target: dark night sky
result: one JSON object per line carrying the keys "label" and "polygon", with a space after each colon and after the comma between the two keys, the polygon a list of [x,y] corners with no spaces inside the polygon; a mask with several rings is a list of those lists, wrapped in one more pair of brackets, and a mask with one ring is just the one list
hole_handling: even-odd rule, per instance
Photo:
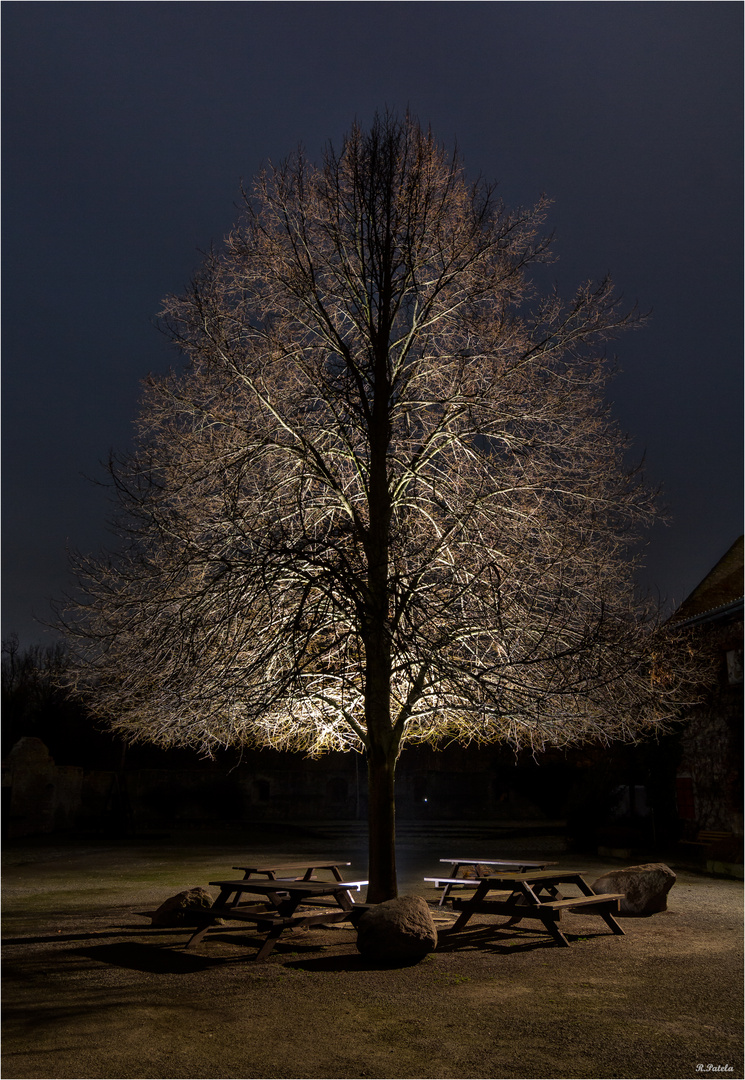
{"label": "dark night sky", "polygon": [[646,581],[674,602],[684,598],[742,531],[742,3],[592,3],[249,3],[15,3],[3,3],[4,200],[3,411],[3,636],[15,630],[26,643],[49,640],[36,619],[49,619],[49,599],[67,588],[66,546],[92,550],[107,542],[105,494],[89,482],[110,448],[128,445],[142,377],[176,359],[153,325],[163,295],[184,288],[205,249],[232,225],[241,177],[249,181],[266,159],[281,160],[301,142],[314,157],[329,138],[336,144],[355,118],[368,125],[376,109],[408,107],[446,143],[457,141],[469,169],[499,180],[507,204],[530,204],[544,191],[554,199],[550,222],[560,260],[552,271],[562,293],[609,270],[628,300],[654,312],[649,325],[616,343],[622,373],[612,387],[615,410],[655,483],[662,484],[673,524],[651,532]]}

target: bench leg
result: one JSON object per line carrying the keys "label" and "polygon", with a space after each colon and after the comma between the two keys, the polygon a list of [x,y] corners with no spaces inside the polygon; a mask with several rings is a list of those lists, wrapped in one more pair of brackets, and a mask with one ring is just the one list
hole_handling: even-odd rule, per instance
{"label": "bench leg", "polygon": [[257,963],[264,960],[269,956],[282,932],[285,927],[273,927],[270,931],[254,959]]}
{"label": "bench leg", "polygon": [[189,949],[199,944],[213,924],[211,921],[205,923],[197,928],[186,944],[185,949]]}
{"label": "bench leg", "polygon": [[[505,928],[519,924],[525,917],[529,915],[530,910],[533,905],[526,903],[524,898],[516,900],[513,912],[509,917],[507,922],[503,924]],[[524,912],[519,909],[523,908]]]}
{"label": "bench leg", "polygon": [[601,916],[615,935],[624,936],[625,932],[610,912],[600,912]]}
{"label": "bench leg", "polygon": [[[444,907],[447,898],[452,889],[452,885],[447,884],[444,888],[438,904],[439,907]],[[460,869],[461,864],[457,863],[451,869],[449,876],[452,878],[457,877],[458,870]]]}
{"label": "bench leg", "polygon": [[565,947],[569,947],[569,942],[559,928],[557,920],[547,913],[541,920],[545,928],[552,936],[559,946]]}
{"label": "bench leg", "polygon": [[454,924],[450,927],[450,932],[455,932],[463,928],[468,923],[473,913],[471,909],[464,908]]}
{"label": "bench leg", "polygon": [[451,929],[451,932],[455,932],[465,926],[474,912],[477,911],[479,906],[489,891],[488,879],[482,879],[478,885],[472,897],[463,903],[460,915]]}
{"label": "bench leg", "polygon": [[503,924],[503,928],[508,928],[519,924],[523,920],[524,916],[522,915],[513,915],[509,917],[507,922]]}

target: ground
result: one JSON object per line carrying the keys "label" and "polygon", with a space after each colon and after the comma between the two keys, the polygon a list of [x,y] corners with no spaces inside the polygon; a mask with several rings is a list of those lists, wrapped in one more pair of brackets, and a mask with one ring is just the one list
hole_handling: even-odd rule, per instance
{"label": "ground", "polygon": [[[117,844],[76,840],[6,844],[4,878],[4,1079],[29,1078],[264,1078],[554,1078],[686,1078],[710,1072],[742,1079],[742,882],[680,872],[665,911],[646,919],[623,919],[624,937],[612,936],[601,919],[575,914],[566,920],[572,947],[562,950],[534,923],[500,932],[487,916],[450,940],[443,934],[437,951],[415,966],[388,969],[364,963],[355,950],[355,931],[345,926],[285,934],[267,962],[254,964],[254,932],[226,927],[209,935],[194,951],[184,952],[185,931],[153,930],[143,915],[173,893],[223,877],[248,857],[325,855],[352,860],[352,876],[364,876],[364,835],[357,825],[345,822],[296,828],[256,828],[244,836],[149,839]],[[586,871],[590,882],[619,862],[570,856],[557,836],[510,837],[502,828],[431,824],[400,827],[400,891],[424,895],[434,903],[438,894],[421,880],[441,871],[439,857],[546,857]]]}

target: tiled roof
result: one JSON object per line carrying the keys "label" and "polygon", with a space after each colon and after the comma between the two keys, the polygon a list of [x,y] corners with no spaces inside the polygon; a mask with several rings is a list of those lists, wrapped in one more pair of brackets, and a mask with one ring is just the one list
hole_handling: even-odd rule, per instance
{"label": "tiled roof", "polygon": [[743,536],[740,536],[726,553],[679,607],[673,618],[676,622],[700,617],[707,613],[714,615],[720,610],[725,611],[743,600]]}

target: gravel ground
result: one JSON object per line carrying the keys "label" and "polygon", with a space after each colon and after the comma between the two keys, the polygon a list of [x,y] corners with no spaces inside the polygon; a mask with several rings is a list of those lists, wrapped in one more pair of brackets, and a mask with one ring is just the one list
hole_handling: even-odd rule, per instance
{"label": "gravel ground", "polygon": [[[365,964],[356,952],[354,930],[345,926],[286,933],[266,963],[254,963],[253,932],[225,927],[185,954],[185,932],[153,930],[142,915],[179,890],[222,877],[242,858],[319,854],[351,859],[355,877],[364,870],[362,835],[358,827],[341,825],[260,833],[229,845],[197,842],[102,847],[68,841],[64,846],[11,844],[4,855],[4,1080],[27,1078],[301,1078],[544,1078],[685,1078],[710,1073],[743,1078],[742,882],[679,871],[667,911],[646,919],[623,919],[624,937],[610,935],[602,920],[577,913],[566,920],[572,948],[561,949],[533,923],[501,933],[487,916],[451,938],[442,934],[438,950],[416,966],[385,969]],[[439,856],[539,855],[585,871],[590,881],[619,863],[568,855],[557,836],[521,837],[452,825],[401,829],[399,890],[437,899],[421,878],[439,872]]]}

